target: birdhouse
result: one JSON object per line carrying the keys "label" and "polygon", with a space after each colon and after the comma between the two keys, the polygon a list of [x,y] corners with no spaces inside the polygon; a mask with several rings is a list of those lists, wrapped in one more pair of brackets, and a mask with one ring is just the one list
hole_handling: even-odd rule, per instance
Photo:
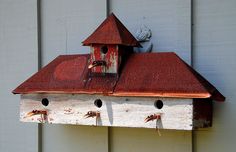
{"label": "birdhouse", "polygon": [[209,82],[186,63],[176,54],[172,52],[146,53],[133,53],[133,46],[141,46],[132,35],[118,19],[112,13],[82,44],[90,46],[91,50],[89,54],[63,55],[59,56],[19,86],[12,92],[15,94],[21,94],[20,111],[20,121],[27,122],[65,124],[88,125],[123,127],[154,128],[182,130],[191,130],[198,128],[210,127],[212,124],[212,100],[224,101],[225,97],[212,85]]}
{"label": "birdhouse", "polygon": [[133,47],[139,47],[140,45],[139,43],[127,29],[117,18],[114,14],[111,14],[95,31],[95,32],[90,35],[84,42],[83,40],[83,45],[87,45],[90,46],[90,59],[89,70],[90,68],[92,73],[103,74],[107,73],[114,74],[118,74],[119,68],[121,64],[122,60],[122,56],[129,54],[133,52]]}

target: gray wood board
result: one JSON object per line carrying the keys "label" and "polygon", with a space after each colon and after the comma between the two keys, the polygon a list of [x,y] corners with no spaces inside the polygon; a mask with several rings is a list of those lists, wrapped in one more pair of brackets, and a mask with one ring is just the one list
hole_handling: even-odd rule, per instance
{"label": "gray wood board", "polygon": [[193,63],[194,67],[226,96],[226,103],[214,103],[213,126],[211,129],[196,131],[194,137],[194,152],[200,152],[205,151],[210,152],[221,151],[234,152],[235,148],[236,132],[234,131],[236,127],[236,120],[235,116],[236,112],[236,83],[235,79],[236,71],[236,33],[236,0],[227,0],[223,1],[219,0],[198,0],[194,2],[194,24],[193,28],[194,34],[193,57]]}
{"label": "gray wood board", "polygon": [[135,0],[137,1],[129,0],[122,1],[120,0],[110,0],[110,12],[114,12],[117,16],[131,32],[133,34],[135,34],[136,30],[143,24],[150,28],[152,32],[151,40],[153,43],[153,52],[175,52],[188,63],[191,64],[191,1],[181,0]]}
{"label": "gray wood board", "polygon": [[37,0],[1,0],[0,3],[0,63],[1,67],[0,82],[0,95],[1,99],[0,104],[0,110],[2,114],[0,116],[0,152],[12,152],[16,151],[23,152],[38,152],[38,135],[37,124],[26,124],[20,123],[19,118],[19,107],[20,103],[19,100],[20,96],[16,95],[14,96],[11,92],[14,88],[35,72],[37,71],[38,67],[38,54],[37,31]]}

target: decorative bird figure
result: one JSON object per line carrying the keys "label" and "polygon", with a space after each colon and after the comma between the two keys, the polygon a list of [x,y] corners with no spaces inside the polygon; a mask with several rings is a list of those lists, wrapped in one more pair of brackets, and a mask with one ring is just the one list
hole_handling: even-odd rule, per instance
{"label": "decorative bird figure", "polygon": [[135,37],[140,43],[142,45],[142,49],[141,47],[137,48],[134,49],[135,52],[140,53],[151,52],[153,45],[150,39],[151,39],[152,34],[150,29],[147,26],[143,25],[136,31]]}
{"label": "decorative bird figure", "polygon": [[91,64],[87,67],[90,69],[97,66],[106,66],[106,61],[100,60],[96,61],[93,61],[92,64]]}

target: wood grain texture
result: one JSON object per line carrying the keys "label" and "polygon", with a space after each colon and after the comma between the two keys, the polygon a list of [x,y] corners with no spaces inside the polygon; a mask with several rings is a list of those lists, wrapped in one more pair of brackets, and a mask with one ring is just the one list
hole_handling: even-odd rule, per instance
{"label": "wood grain texture", "polygon": [[[164,129],[189,130],[193,129],[192,128],[193,110],[192,99],[156,98],[141,98],[112,97],[92,95],[79,95],[47,94],[49,95],[31,94],[33,95],[27,94],[29,95],[22,95],[21,104],[20,115],[21,121],[25,122],[45,122],[59,124],[93,125],[96,125],[96,118],[89,118],[85,119],[84,116],[88,111],[100,111],[100,117],[98,120],[98,126],[134,127],[143,128],[156,128],[157,126]],[[45,110],[48,112],[47,119],[43,121],[41,115],[37,115],[30,117],[25,117],[27,113],[33,110]],[[147,116],[157,113],[161,113],[161,120],[157,121],[151,121],[147,123],[143,122]],[[164,105],[162,109],[157,109],[154,105],[154,103],[157,99],[162,100]],[[94,104],[95,99],[101,99],[103,103],[102,108],[97,108]],[[49,106],[43,106],[41,102],[42,98],[47,98],[49,101]]]}

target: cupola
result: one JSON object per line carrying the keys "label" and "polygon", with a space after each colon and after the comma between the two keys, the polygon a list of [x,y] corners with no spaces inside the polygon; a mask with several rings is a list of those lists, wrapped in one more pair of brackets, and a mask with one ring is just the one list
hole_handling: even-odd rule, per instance
{"label": "cupola", "polygon": [[84,46],[90,46],[90,63],[88,67],[91,71],[93,73],[103,73],[118,74],[119,68],[121,64],[123,55],[127,55],[133,52],[133,47],[139,47],[140,45],[139,43],[123,24],[122,24],[116,16],[112,13],[87,39],[82,42]]}

